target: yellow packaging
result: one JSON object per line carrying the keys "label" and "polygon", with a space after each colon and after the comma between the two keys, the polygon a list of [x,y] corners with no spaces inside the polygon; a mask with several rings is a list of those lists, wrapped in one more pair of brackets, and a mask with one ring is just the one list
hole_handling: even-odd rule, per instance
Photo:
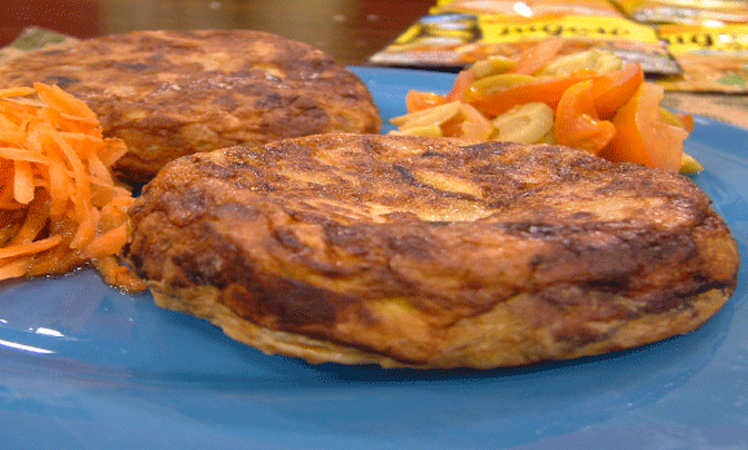
{"label": "yellow packaging", "polygon": [[484,35],[483,41],[487,43],[518,42],[528,39],[544,39],[550,37],[558,37],[579,40],[599,42],[614,41],[628,41],[645,46],[651,46],[660,47],[657,33],[654,28],[621,18],[611,17],[567,16],[554,17],[548,16],[537,18],[533,20],[514,20],[508,21],[506,17],[495,15],[479,16],[479,25]]}
{"label": "yellow packaging", "polygon": [[431,11],[431,14],[454,12],[494,15],[529,17],[540,17],[554,15],[595,16],[625,17],[609,0],[526,0],[522,1],[510,0],[439,0]]}
{"label": "yellow packaging", "polygon": [[669,75],[680,73],[680,69],[657,36],[656,30],[648,25],[640,24],[623,17],[608,16],[548,15],[537,17],[527,17],[492,14],[444,13],[425,16],[407,30],[392,44],[370,58],[371,63],[386,65],[446,67],[460,68],[491,56],[499,55],[511,58],[543,39],[561,37],[565,42],[560,54],[568,54],[594,48],[610,50],[626,62],[638,62],[646,73]]}
{"label": "yellow packaging", "polygon": [[619,5],[626,15],[634,20],[645,23],[661,24],[716,25],[722,25],[734,23],[743,23],[748,22],[748,3],[740,0],[613,0],[615,4]]}
{"label": "yellow packaging", "polygon": [[734,25],[710,27],[687,25],[664,25],[659,28],[659,32],[669,51],[678,62],[684,72],[680,75],[667,78],[659,81],[667,89],[673,91],[698,91],[740,93],[748,92],[748,25]]}

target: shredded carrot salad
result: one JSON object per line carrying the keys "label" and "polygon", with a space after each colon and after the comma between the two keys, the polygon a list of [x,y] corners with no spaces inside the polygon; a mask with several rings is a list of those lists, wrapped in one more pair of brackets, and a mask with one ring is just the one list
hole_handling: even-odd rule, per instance
{"label": "shredded carrot salad", "polygon": [[0,280],[43,275],[61,274],[88,263],[92,264],[109,284],[128,291],[138,291],[145,288],[144,283],[127,268],[119,263],[117,255],[127,240],[127,209],[134,199],[131,192],[114,181],[110,168],[128,150],[120,139],[104,138],[96,114],[83,102],[58,87],[38,83],[31,87],[0,88]]}

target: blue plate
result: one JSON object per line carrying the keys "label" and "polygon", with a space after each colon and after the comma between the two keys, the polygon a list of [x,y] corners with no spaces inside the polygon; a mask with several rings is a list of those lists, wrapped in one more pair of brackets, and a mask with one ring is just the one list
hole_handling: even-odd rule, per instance
{"label": "blue plate", "polygon": [[[371,366],[309,365],[292,357],[268,356],[229,339],[207,322],[156,307],[148,294],[126,295],[104,285],[95,272],[84,269],[65,277],[0,284],[0,449],[138,449],[161,448],[192,449],[523,449],[748,449],[748,312],[746,275],[741,275],[736,294],[708,323],[693,333],[629,351],[567,362],[489,371],[440,371],[384,370]],[[730,225],[744,255],[748,255],[748,131],[699,116],[686,148],[708,168],[694,177]],[[396,69],[354,68],[373,92],[385,119],[404,113],[404,97],[409,89],[447,92],[453,75]]]}

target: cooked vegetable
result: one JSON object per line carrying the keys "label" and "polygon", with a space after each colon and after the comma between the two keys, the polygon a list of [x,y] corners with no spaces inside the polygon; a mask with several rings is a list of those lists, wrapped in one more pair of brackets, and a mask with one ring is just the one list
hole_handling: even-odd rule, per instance
{"label": "cooked vegetable", "polygon": [[599,118],[597,113],[593,89],[592,79],[575,84],[566,90],[559,101],[556,111],[554,125],[554,132],[558,144],[583,149],[593,154],[598,154],[610,141],[616,133],[613,123]]}
{"label": "cooked vegetable", "polygon": [[697,173],[705,169],[704,168],[703,165],[690,155],[683,153],[681,163],[680,172],[686,174],[692,174]]}
{"label": "cooked vegetable", "polygon": [[543,76],[556,76],[567,75],[582,68],[590,70],[599,73],[608,73],[620,70],[623,65],[623,61],[611,52],[597,49],[593,49],[585,51],[578,52],[558,57],[550,61],[542,67],[536,74]]}
{"label": "cooked vegetable", "polygon": [[448,103],[425,109],[415,111],[406,115],[392,118],[391,122],[399,126],[399,130],[393,134],[403,134],[435,137],[448,136],[462,137],[468,139],[481,141],[488,139],[493,131],[493,126],[489,120],[469,104],[453,101]]}
{"label": "cooked vegetable", "polygon": [[515,87],[522,86],[535,82],[537,79],[530,75],[510,73],[498,74],[478,79],[472,82],[463,94],[461,100],[469,103],[480,100],[491,93]]}
{"label": "cooked vegetable", "polygon": [[461,102],[457,101],[447,103],[430,108],[415,111],[403,116],[392,118],[391,122],[403,129],[414,127],[434,124],[441,125],[455,115],[459,110]]}
{"label": "cooked vegetable", "polygon": [[631,63],[625,65],[620,69],[592,79],[592,85],[595,107],[599,116],[605,118],[611,118],[616,112],[634,94],[637,89],[644,81],[644,74],[640,65],[636,63]]}
{"label": "cooked vegetable", "polygon": [[534,102],[517,106],[505,113],[496,117],[493,121],[495,128],[495,133],[492,137],[496,140],[510,141],[530,144],[543,141],[544,137],[552,133],[554,122],[553,111],[547,104],[540,102]]}
{"label": "cooked vegetable", "polygon": [[1,231],[0,236],[0,279],[63,273],[88,262],[98,269],[107,283],[131,291],[144,289],[143,283],[126,268],[118,263],[116,256],[126,240],[127,208],[134,199],[128,190],[115,184],[109,168],[127,151],[122,140],[103,138],[95,113],[83,102],[75,98],[58,87],[38,83],[32,88],[13,88],[0,91],[0,205]]}
{"label": "cooked vegetable", "polygon": [[543,102],[555,108],[564,92],[573,85],[588,80],[592,82],[596,104],[600,114],[604,116],[616,110],[627,100],[644,80],[643,72],[638,64],[629,64],[617,71],[606,73],[599,73],[582,68],[571,73],[558,77],[529,77],[525,83],[507,84],[491,90],[484,88],[485,95],[465,99],[487,115],[498,115],[519,104],[538,101]]}
{"label": "cooked vegetable", "polygon": [[480,111],[489,117],[501,114],[516,106],[532,102],[542,102],[554,109],[564,92],[570,87],[579,82],[587,80],[593,76],[588,70],[566,76],[557,78],[550,78],[530,77],[526,83],[513,84],[503,88],[491,90],[481,97],[468,99],[470,103]]}
{"label": "cooked vegetable", "polygon": [[415,91],[416,90],[411,90],[406,95],[406,108],[409,113],[425,109],[444,104],[444,98],[436,93]]}
{"label": "cooked vegetable", "polygon": [[615,161],[632,161],[659,168],[694,173],[702,168],[692,157],[683,157],[683,143],[693,128],[693,119],[690,115],[671,112],[660,107],[662,88],[658,85],[646,82],[642,68],[636,63],[625,63],[612,52],[595,49],[561,56],[562,41],[553,39],[539,43],[514,59],[498,58],[479,62],[458,74],[450,91],[444,97],[435,93],[412,91],[406,97],[407,114],[391,121],[400,128],[394,133],[416,135],[468,137],[472,139],[508,140],[525,143],[555,143],[579,148]]}
{"label": "cooked vegetable", "polygon": [[462,100],[464,94],[472,84],[476,78],[474,74],[471,70],[463,70],[458,73],[455,79],[455,81],[450,92],[444,97],[444,102],[458,101]]}
{"label": "cooked vegetable", "polygon": [[468,139],[483,141],[488,139],[491,135],[494,128],[492,123],[478,111],[469,104],[461,103],[458,117],[459,129],[457,133],[452,133]]}
{"label": "cooked vegetable", "polygon": [[538,71],[557,56],[564,44],[564,39],[547,39],[542,40],[519,55],[515,64],[511,67],[510,71],[514,73],[531,75]]}
{"label": "cooked vegetable", "polygon": [[679,171],[681,167],[683,151],[683,142],[689,133],[686,129],[664,122],[661,116],[659,103],[664,94],[662,86],[650,83],[643,83],[629,101],[617,112],[613,121],[617,131],[616,135],[602,152],[602,156],[613,161],[627,161],[640,163],[652,167],[673,171]]}
{"label": "cooked vegetable", "polygon": [[488,76],[505,72],[512,69],[515,65],[517,61],[503,56],[498,55],[496,56],[489,56],[488,58],[475,62],[471,67],[471,71],[476,78],[484,78]]}

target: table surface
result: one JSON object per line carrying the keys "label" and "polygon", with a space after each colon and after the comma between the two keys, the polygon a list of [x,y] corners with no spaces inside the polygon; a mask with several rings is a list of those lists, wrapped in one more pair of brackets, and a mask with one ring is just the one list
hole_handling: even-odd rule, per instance
{"label": "table surface", "polygon": [[[25,29],[32,26],[49,29],[75,37],[81,38],[146,29],[244,28],[267,31],[305,42],[322,50],[346,65],[366,65],[369,57],[386,46],[434,5],[437,0],[302,0],[288,1],[266,0],[2,0],[0,7],[0,47],[9,44]],[[663,102],[664,106],[725,121],[748,129],[748,97],[741,95],[728,95],[701,93],[668,93]]]}
{"label": "table surface", "polygon": [[0,45],[7,45],[27,27],[33,26],[46,28],[80,38],[144,29],[247,28],[275,33],[310,44],[328,53],[344,64],[355,65],[365,64],[368,57],[385,46],[419,18],[427,13],[436,0],[301,0],[287,1],[265,0],[4,0],[0,10]]}

